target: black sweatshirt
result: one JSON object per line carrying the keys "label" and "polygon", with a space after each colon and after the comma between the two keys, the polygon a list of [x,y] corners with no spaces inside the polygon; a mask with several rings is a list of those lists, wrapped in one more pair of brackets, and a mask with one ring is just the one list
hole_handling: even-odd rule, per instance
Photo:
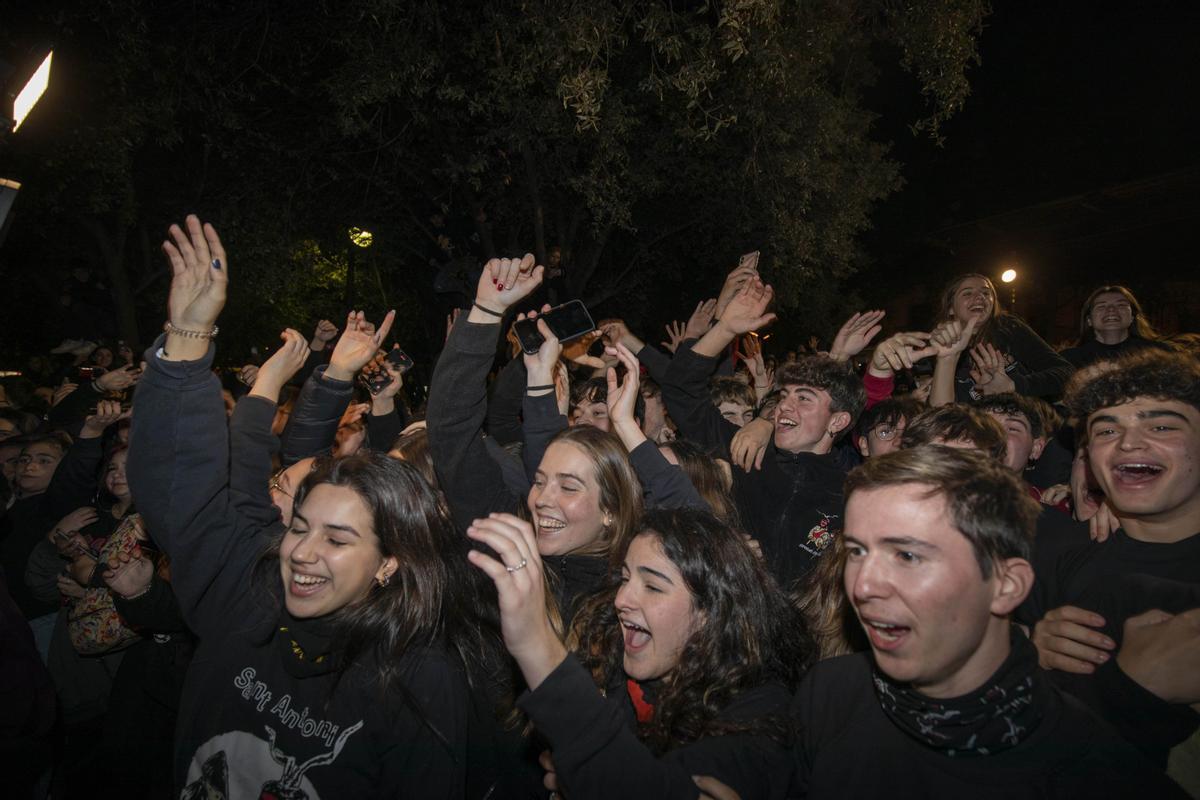
{"label": "black sweatshirt", "polygon": [[[1170,545],[1137,541],[1119,529],[1103,543],[1088,542],[1047,552],[1035,550],[1035,586],[1020,610],[1019,619],[1031,627],[1049,611],[1065,605],[1078,606],[1105,617],[1104,634],[1120,646],[1125,619],[1156,608],[1173,614],[1200,607],[1200,533]],[[1165,766],[1169,750],[1200,728],[1200,715],[1187,706],[1165,703],[1125,675],[1113,657],[1089,676],[1054,671],[1050,673],[1055,682],[1085,702],[1158,765]]]}
{"label": "black sweatshirt", "polygon": [[1035,696],[1042,707],[1042,719],[1036,730],[1018,745],[994,755],[951,757],[933,750],[901,730],[884,714],[874,691],[871,655],[861,653],[822,661],[811,669],[797,692],[794,709],[800,729],[793,796],[812,798],[971,798],[975,800],[1014,800],[1018,798],[1183,798],[1183,792],[1073,698],[1036,673]]}
{"label": "black sweatshirt", "polygon": [[[260,590],[251,578],[274,526],[263,526],[260,516],[243,514],[229,491],[229,445],[218,381],[211,373],[212,349],[198,362],[163,362],[156,355],[161,339],[147,353],[148,367],[137,389],[137,413],[131,436],[129,480],[149,527],[172,562],[172,584],[185,620],[201,639],[186,680],[176,741],[175,779],[190,795],[245,796],[303,791],[310,797],[459,797],[463,796],[468,693],[457,662],[439,649],[413,649],[402,659],[400,686],[385,695],[377,683],[378,668],[369,659],[348,669],[335,690],[333,673],[300,678],[285,669],[286,640],[280,642],[277,567],[270,565]],[[267,415],[270,403],[249,404],[248,409]]]}
{"label": "black sweatshirt", "polygon": [[[534,691],[525,693],[518,702],[550,744],[556,773],[564,796],[576,800],[591,798],[620,798],[624,800],[690,800],[700,795],[691,775],[710,775],[736,791],[744,800],[785,798],[791,771],[790,755],[782,745],[763,735],[737,734],[704,738],[656,757],[635,735],[636,720],[632,704],[624,685],[602,697],[588,672],[570,655]],[[783,685],[773,684],[746,691],[720,712],[723,720],[744,722],[786,712],[789,696]]]}
{"label": "black sweatshirt", "polygon": [[[807,573],[841,529],[844,504],[842,488],[846,473],[834,454],[792,453],[780,451],[770,444],[760,470],[733,469],[733,495],[745,529],[760,543],[766,563],[782,586],[786,587]],[[723,418],[709,398],[708,380],[719,360],[681,347],[670,365],[662,389],[668,412],[684,436],[729,458],[729,445],[739,428]]]}
{"label": "black sweatshirt", "polygon": [[[1016,394],[1056,399],[1074,370],[1070,363],[1057,353],[1021,319],[1013,315],[1005,314],[996,319],[990,340],[993,345],[1011,360],[1005,371],[1013,381]],[[969,350],[962,353],[956,366],[956,401],[971,402],[975,385],[970,373],[973,364]]]}
{"label": "black sweatshirt", "polygon": [[281,463],[285,468],[307,457],[328,454],[334,443],[338,426],[353,396],[353,386],[351,382],[326,377],[326,366],[322,365],[316,368],[305,382],[297,399],[281,438]]}
{"label": "black sweatshirt", "polygon": [[1172,352],[1170,345],[1157,341],[1145,339],[1131,333],[1126,339],[1115,345],[1104,344],[1094,338],[1082,344],[1064,350],[1059,354],[1077,369],[1085,367],[1099,361],[1111,361],[1128,354],[1145,350],[1153,350]]}

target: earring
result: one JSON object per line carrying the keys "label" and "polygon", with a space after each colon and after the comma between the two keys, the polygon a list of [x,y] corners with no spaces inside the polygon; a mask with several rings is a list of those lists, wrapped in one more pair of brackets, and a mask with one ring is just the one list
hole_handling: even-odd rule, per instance
{"label": "earring", "polygon": [[386,573],[381,579],[377,579],[377,582],[380,588],[386,587],[390,581],[391,575]]}

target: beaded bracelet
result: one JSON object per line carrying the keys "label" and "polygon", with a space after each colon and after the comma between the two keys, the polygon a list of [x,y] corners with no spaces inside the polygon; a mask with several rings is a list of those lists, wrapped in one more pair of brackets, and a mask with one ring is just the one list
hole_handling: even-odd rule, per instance
{"label": "beaded bracelet", "polygon": [[213,339],[217,336],[219,329],[215,324],[210,331],[196,331],[181,329],[173,325],[170,321],[166,321],[163,326],[163,331],[171,335],[180,336],[185,338],[208,339]]}

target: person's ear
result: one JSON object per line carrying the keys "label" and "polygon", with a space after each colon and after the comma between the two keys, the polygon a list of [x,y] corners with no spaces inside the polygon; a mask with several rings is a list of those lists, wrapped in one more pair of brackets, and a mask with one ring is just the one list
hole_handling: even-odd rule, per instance
{"label": "person's ear", "polygon": [[378,585],[382,587],[387,585],[398,569],[398,559],[393,556],[388,556],[383,559],[381,564],[375,575],[375,580]]}
{"label": "person's ear", "polygon": [[851,417],[849,413],[845,411],[839,411],[832,414],[828,425],[828,431],[831,437],[834,438],[851,424]]}
{"label": "person's ear", "polygon": [[865,458],[869,457],[868,439],[869,433],[868,435],[858,436],[855,437],[857,447],[862,457]]}
{"label": "person's ear", "polygon": [[1031,591],[1034,581],[1034,571],[1030,562],[1022,558],[1011,558],[995,561],[993,566],[995,583],[994,593],[990,609],[992,613],[998,616],[1007,616],[1014,612]]}
{"label": "person's ear", "polygon": [[1040,459],[1048,442],[1048,438],[1035,438],[1033,441],[1033,445],[1030,453],[1029,460],[1032,462]]}

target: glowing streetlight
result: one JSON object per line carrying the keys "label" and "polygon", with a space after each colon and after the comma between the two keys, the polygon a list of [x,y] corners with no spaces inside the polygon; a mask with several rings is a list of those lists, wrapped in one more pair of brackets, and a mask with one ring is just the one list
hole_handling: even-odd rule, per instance
{"label": "glowing streetlight", "polygon": [[1010,287],[1010,311],[1015,311],[1016,295],[1016,281],[1018,274],[1016,270],[1012,268],[1008,268],[1003,271],[1001,275],[1001,281]]}
{"label": "glowing streetlight", "polygon": [[1011,268],[1004,271],[1001,276],[1001,281],[1005,283],[1013,283],[1017,277],[1017,271]]}
{"label": "glowing streetlight", "polygon": [[373,243],[373,234],[369,231],[357,227],[353,227],[348,230],[348,234],[351,242],[356,246],[362,248],[369,248]]}
{"label": "glowing streetlight", "polygon": [[19,128],[48,87],[53,53],[51,50],[46,56],[37,69],[14,99],[12,116],[14,132]]}

